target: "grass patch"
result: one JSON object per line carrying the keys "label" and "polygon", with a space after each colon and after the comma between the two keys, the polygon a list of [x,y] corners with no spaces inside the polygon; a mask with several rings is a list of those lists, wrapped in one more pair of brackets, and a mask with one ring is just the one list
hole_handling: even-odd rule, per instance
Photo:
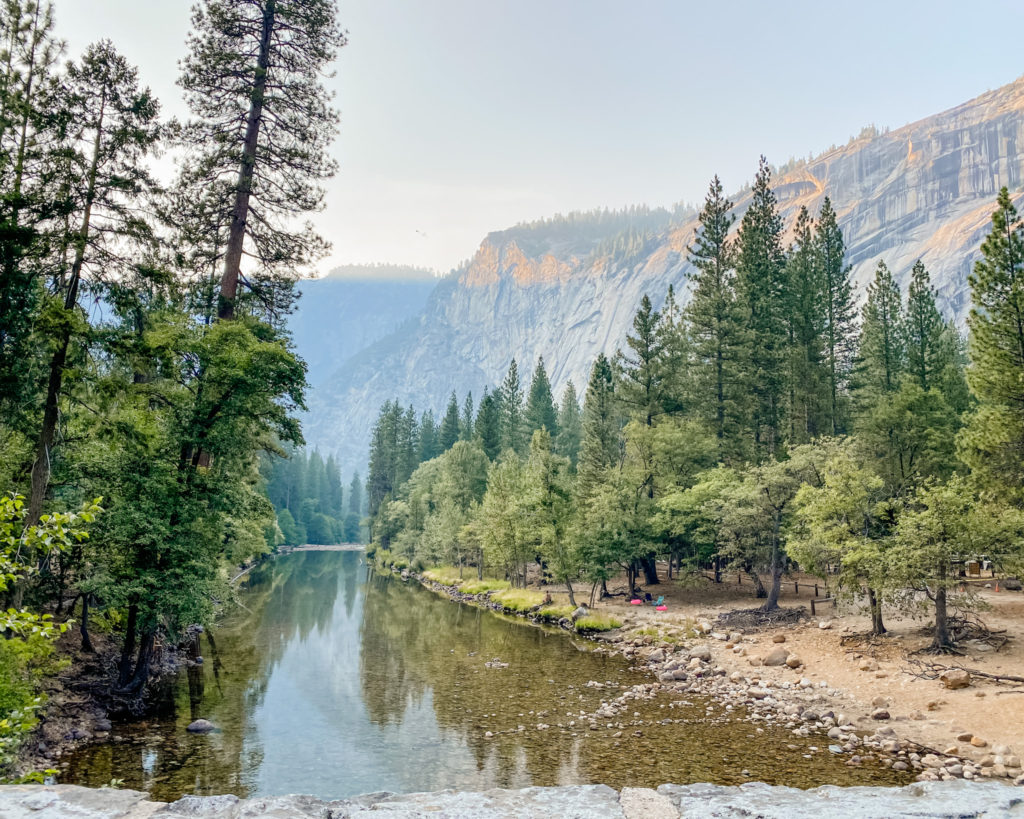
{"label": "grass patch", "polygon": [[468,594],[476,595],[492,591],[502,591],[510,589],[510,582],[493,578],[485,578],[481,580],[474,579],[476,578],[463,581],[460,586],[460,590]]}
{"label": "grass patch", "polygon": [[570,617],[575,609],[572,605],[567,604],[565,605],[548,605],[539,610],[538,614],[556,619],[560,619],[564,617]]}
{"label": "grass patch", "polygon": [[544,603],[546,596],[544,592],[524,589],[514,589],[510,588],[491,595],[491,599],[502,604],[506,608],[518,612],[526,612],[535,607],[540,606]]}
{"label": "grass patch", "polygon": [[641,627],[632,633],[636,636],[647,636],[655,638],[660,637],[660,631],[655,627],[648,627]]}
{"label": "grass patch", "polygon": [[622,621],[610,615],[591,614],[580,618],[575,622],[576,631],[609,631],[621,627]]}
{"label": "grass patch", "polygon": [[491,578],[478,579],[474,576],[459,577],[459,570],[454,567],[436,567],[423,572],[425,578],[449,586],[456,586],[461,591],[467,594],[476,595],[492,591],[499,591],[509,589],[510,585],[507,581]]}

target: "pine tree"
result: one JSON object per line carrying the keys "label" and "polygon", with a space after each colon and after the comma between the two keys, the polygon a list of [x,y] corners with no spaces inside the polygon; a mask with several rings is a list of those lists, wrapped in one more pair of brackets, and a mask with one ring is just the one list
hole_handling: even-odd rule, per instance
{"label": "pine tree", "polygon": [[700,216],[700,225],[693,245],[689,249],[689,258],[697,271],[692,274],[693,292],[685,311],[692,347],[692,398],[694,411],[715,434],[718,444],[719,461],[728,462],[738,454],[740,432],[744,425],[740,386],[741,368],[746,347],[744,313],[735,293],[734,254],[728,235],[735,218],[730,213],[734,205],[723,197],[720,179],[714,176]]}
{"label": "pine tree", "polygon": [[500,397],[496,394],[491,394],[486,389],[480,403],[474,427],[474,434],[488,458],[493,461],[498,457],[502,449]]}
{"label": "pine tree", "polygon": [[458,402],[456,394],[453,390],[451,394],[444,418],[442,420],[439,433],[439,446],[441,453],[451,448],[460,437],[460,423]]}
{"label": "pine tree", "polygon": [[618,397],[625,407],[643,421],[646,426],[651,426],[655,418],[664,412],[664,354],[663,339],[659,331],[661,319],[660,313],[653,308],[649,298],[645,293],[633,321],[633,335],[627,335],[628,352],[619,352],[617,362],[621,376],[621,386],[618,392]]}
{"label": "pine tree", "polygon": [[38,364],[37,345],[33,344],[32,330],[44,293],[40,273],[46,257],[44,237],[48,221],[60,216],[62,199],[47,181],[53,176],[53,151],[58,122],[62,119],[54,92],[55,70],[61,46],[54,38],[52,4],[41,0],[34,2],[6,2],[0,5],[0,31],[5,32],[0,63],[0,413],[8,424],[25,420],[23,416],[34,411],[34,369]]}
{"label": "pine tree", "polygon": [[324,498],[326,514],[338,520],[342,520],[344,516],[344,499],[340,471],[333,453],[328,456],[325,465],[325,473],[327,485],[327,491]]}
{"label": "pine tree", "polygon": [[472,441],[474,437],[474,404],[472,392],[468,392],[464,401],[460,421],[460,440],[468,441]]}
{"label": "pine tree", "polygon": [[615,391],[615,381],[611,364],[603,354],[599,354],[592,368],[584,403],[582,423],[582,436],[578,466],[578,486],[581,496],[586,497],[600,481],[601,475],[606,468],[618,462],[620,458],[620,447],[619,442],[621,426]]}
{"label": "pine tree", "polygon": [[[193,10],[187,53],[179,80],[193,117],[184,130],[184,141],[190,150],[180,186],[202,192],[194,201],[209,204],[207,220],[223,249],[223,268],[219,288],[219,317],[232,318],[236,311],[240,281],[255,292],[257,303],[272,313],[288,306],[291,273],[322,255],[327,245],[308,225],[289,229],[294,217],[321,209],[324,193],[320,183],[334,174],[336,164],[326,151],[336,129],[337,112],[332,109],[321,77],[345,40],[337,24],[334,0],[202,0]],[[243,255],[253,262],[253,269],[242,276]],[[212,200],[204,194],[208,189],[218,192]]]}
{"label": "pine tree", "polygon": [[440,454],[439,432],[431,410],[427,410],[421,415],[418,433],[418,462],[422,463],[431,460]]}
{"label": "pine tree", "polygon": [[78,63],[70,64],[64,81],[71,129],[65,150],[67,182],[77,206],[69,218],[75,225],[62,240],[66,249],[61,260],[70,259],[69,268],[62,263],[55,280],[58,298],[62,303],[53,319],[46,394],[32,471],[29,522],[37,522],[49,480],[65,373],[76,329],[80,329],[79,298],[91,280],[112,279],[132,268],[123,254],[125,247],[151,242],[151,229],[137,212],[138,201],[154,187],[145,166],[145,159],[154,149],[158,139],[158,105],[148,90],[138,87],[137,72],[107,41],[89,47]]}
{"label": "pine tree", "polygon": [[690,367],[691,359],[689,337],[684,315],[676,300],[674,286],[669,284],[657,331],[662,352],[662,403],[663,411],[672,415],[683,415],[688,409],[692,392]]}
{"label": "pine tree", "polygon": [[905,368],[905,329],[899,289],[885,263],[879,260],[873,283],[868,287],[866,303],[863,308],[859,345],[853,376],[854,398],[860,411],[883,395],[895,392],[899,388],[900,377]]}
{"label": "pine tree", "polygon": [[846,411],[843,399],[849,377],[856,345],[855,308],[850,265],[845,264],[845,243],[829,198],[825,197],[819,218],[815,236],[815,247],[824,295],[825,320],[823,353],[828,375],[828,411],[831,434],[836,435],[846,430]]}
{"label": "pine tree", "polygon": [[930,283],[930,277],[920,259],[913,266],[909,285],[905,321],[906,359],[907,372],[919,383],[922,391],[938,387],[942,373],[951,362],[952,353],[944,321],[936,306],[934,291]]}
{"label": "pine tree", "polygon": [[762,155],[751,194],[751,202],[741,221],[737,239],[736,262],[738,292],[746,312],[748,327],[748,347],[745,359],[745,384],[751,399],[754,448],[759,460],[778,453],[782,443],[782,412],[786,387],[785,364],[787,344],[785,255],[782,248],[782,223],[776,207],[776,198],[771,188],[771,169]]}
{"label": "pine tree", "polygon": [[555,444],[555,450],[557,454],[569,458],[572,469],[576,469],[582,436],[582,415],[574,383],[570,380],[567,384],[560,403],[558,419],[558,434]]}
{"label": "pine tree", "polygon": [[519,378],[517,362],[513,357],[502,386],[496,394],[499,402],[501,439],[501,449],[510,449],[522,455],[526,447],[526,437],[524,433],[523,400],[523,393]]}
{"label": "pine tree", "polygon": [[542,355],[538,360],[534,371],[526,407],[524,420],[526,429],[531,436],[534,431],[545,428],[549,434],[549,440],[553,443],[558,431],[557,413],[554,404],[549,380],[544,365]]}
{"label": "pine tree", "polygon": [[826,302],[821,273],[816,252],[814,221],[805,207],[801,207],[794,228],[794,239],[786,263],[787,289],[786,320],[789,338],[788,365],[788,399],[787,404],[788,436],[790,445],[806,443],[818,435],[824,425],[822,415],[823,394],[827,388],[827,380],[822,363],[823,338],[826,324],[825,308]]}
{"label": "pine tree", "polygon": [[999,194],[990,232],[981,245],[981,255],[969,280],[972,296],[972,308],[969,316],[971,365],[967,375],[970,388],[980,405],[968,420],[961,444],[962,456],[977,473],[984,476],[992,487],[1017,493],[1024,482],[1024,332],[1024,221],[1014,206],[1007,188],[1003,187]]}

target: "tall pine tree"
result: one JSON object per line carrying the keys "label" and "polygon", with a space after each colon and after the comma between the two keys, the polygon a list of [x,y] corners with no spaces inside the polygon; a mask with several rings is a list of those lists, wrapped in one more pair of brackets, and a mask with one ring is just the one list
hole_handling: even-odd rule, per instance
{"label": "tall pine tree", "polygon": [[746,345],[745,314],[735,292],[734,251],[728,235],[735,218],[731,214],[733,204],[723,196],[721,180],[716,176],[712,180],[700,217],[700,224],[694,243],[689,249],[689,258],[697,271],[692,275],[693,293],[685,311],[692,347],[693,410],[716,435],[719,461],[729,462],[742,452],[740,437],[744,422],[740,377]]}
{"label": "tall pine tree", "polygon": [[555,443],[555,450],[557,454],[569,458],[572,469],[576,468],[582,437],[582,415],[574,383],[570,380],[567,384],[563,393],[559,408],[558,421],[558,433]]}
{"label": "tall pine tree", "polygon": [[460,437],[460,422],[458,402],[456,394],[453,390],[446,411],[441,423],[439,434],[439,445],[442,452],[446,451],[451,448]]}
{"label": "tall pine tree", "polygon": [[543,356],[538,358],[532,379],[525,412],[525,420],[526,430],[531,437],[533,432],[540,429],[546,429],[549,434],[549,441],[553,444],[558,431],[557,413],[554,404],[550,383],[544,365]]}
{"label": "tall pine tree", "polygon": [[505,378],[497,394],[500,412],[501,449],[510,449],[519,454],[524,454],[527,442],[524,430],[523,399],[523,392],[519,377],[517,361],[513,357]]}
{"label": "tall pine tree", "polygon": [[780,451],[782,443],[782,413],[786,388],[786,361],[788,334],[786,316],[787,293],[784,252],[782,245],[782,222],[777,210],[776,198],[771,188],[771,169],[762,155],[751,194],[751,202],[741,221],[737,240],[736,263],[738,292],[746,310],[748,347],[745,359],[745,382],[751,401],[754,450],[760,460],[769,457]]}

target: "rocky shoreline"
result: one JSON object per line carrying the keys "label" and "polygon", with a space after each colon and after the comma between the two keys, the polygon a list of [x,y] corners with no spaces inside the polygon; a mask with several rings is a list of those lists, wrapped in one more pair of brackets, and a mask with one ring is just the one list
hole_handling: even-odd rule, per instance
{"label": "rocky shoreline", "polygon": [[625,788],[620,792],[603,785],[592,785],[475,792],[447,791],[401,795],[380,792],[332,801],[297,795],[243,799],[230,795],[198,797],[189,796],[172,803],[149,801],[145,793],[130,790],[92,789],[75,786],[0,786],[0,815],[6,819],[238,819],[245,817],[273,817],[277,819],[412,819],[419,817],[458,817],[462,819],[491,819],[559,816],[568,819],[675,819],[696,816],[718,819],[819,819],[824,816],[842,816],[846,819],[913,817],[920,819],[962,819],[967,816],[997,819],[1020,816],[1024,806],[1018,790],[1002,784],[959,781],[926,782],[899,788],[869,787],[845,788],[826,786],[806,791],[757,783],[735,786],[665,784],[655,789]]}
{"label": "rocky shoreline", "polygon": [[[785,647],[785,636],[779,632],[773,636],[773,648],[763,656],[753,654],[755,638],[740,631],[719,630],[710,621],[698,621],[688,626],[665,627],[652,634],[626,627],[594,636],[607,650],[620,654],[654,676],[655,682],[638,684],[603,702],[598,710],[578,720],[592,728],[615,727],[622,731],[634,727],[618,719],[632,710],[630,702],[664,693],[707,697],[726,717],[750,722],[759,733],[770,727],[783,728],[802,738],[820,734],[823,743],[817,752],[842,756],[849,767],[876,762],[919,781],[997,779],[1024,787],[1024,774],[1020,758],[1009,746],[997,745],[989,749],[986,741],[967,732],[956,737],[958,741],[985,752],[979,760],[960,754],[958,745],[940,749],[926,746],[898,734],[891,721],[887,700],[875,698],[868,718],[852,714],[844,691],[802,676],[792,681],[781,677],[803,672],[803,661]],[[491,592],[472,595],[404,569],[401,574],[450,599],[576,632],[572,619],[555,619],[533,612],[512,611],[491,598]],[[966,681],[951,679],[944,683],[951,689]],[[737,661],[746,663],[749,669],[736,669]],[[830,621],[821,621],[819,628],[829,629]]]}

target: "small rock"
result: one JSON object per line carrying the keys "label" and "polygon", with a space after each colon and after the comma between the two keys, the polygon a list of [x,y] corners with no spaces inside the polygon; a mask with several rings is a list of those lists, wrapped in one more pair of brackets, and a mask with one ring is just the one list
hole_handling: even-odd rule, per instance
{"label": "small rock", "polygon": [[1003,581],[1003,587],[1005,590],[1016,591],[1021,591],[1023,587],[1020,579],[1016,578],[1008,578]]}
{"label": "small rock", "polygon": [[798,655],[791,654],[786,658],[785,664],[789,667],[794,669],[798,668],[804,664]]}
{"label": "small rock", "polygon": [[872,702],[873,707],[878,708],[885,707],[888,703],[885,697],[878,696],[873,699]]}
{"label": "small rock", "polygon": [[785,664],[790,655],[788,651],[782,648],[778,648],[769,653],[762,661],[764,666],[781,666]]}
{"label": "small rock", "polygon": [[942,673],[939,678],[945,687],[952,690],[968,687],[971,683],[971,676],[966,670],[960,669],[951,669]]}
{"label": "small rock", "polygon": [[879,708],[872,711],[871,718],[875,720],[886,720],[890,719],[890,714],[885,708]]}
{"label": "small rock", "polygon": [[197,719],[187,726],[186,730],[191,733],[205,734],[215,730],[215,725],[206,719]]}
{"label": "small rock", "polygon": [[689,651],[689,656],[691,659],[695,658],[708,663],[711,659],[711,651],[709,647],[705,645],[695,647]]}
{"label": "small rock", "polygon": [[775,634],[772,638],[773,643],[777,643],[781,644],[786,642],[786,636],[782,634]]}
{"label": "small rock", "polygon": [[830,620],[828,620],[819,622],[819,629],[826,630],[831,629],[833,624]]}
{"label": "small rock", "polygon": [[982,738],[975,736],[971,737],[970,744],[975,747],[982,748],[987,747],[988,743]]}
{"label": "small rock", "polygon": [[893,763],[892,769],[898,771],[905,771],[909,769],[909,765],[904,761],[900,760]]}
{"label": "small rock", "polygon": [[750,688],[747,692],[748,696],[754,699],[761,700],[765,699],[768,695],[768,693],[766,690],[758,688]]}
{"label": "small rock", "polygon": [[112,728],[112,724],[110,720],[105,718],[101,718],[96,721],[95,726],[95,730],[101,732],[109,732]]}
{"label": "small rock", "polygon": [[959,753],[959,746],[949,746],[942,752],[947,755],[954,756]]}
{"label": "small rock", "polygon": [[969,743],[973,738],[973,734],[969,732],[963,732],[958,734],[956,738],[958,742],[962,742]]}

